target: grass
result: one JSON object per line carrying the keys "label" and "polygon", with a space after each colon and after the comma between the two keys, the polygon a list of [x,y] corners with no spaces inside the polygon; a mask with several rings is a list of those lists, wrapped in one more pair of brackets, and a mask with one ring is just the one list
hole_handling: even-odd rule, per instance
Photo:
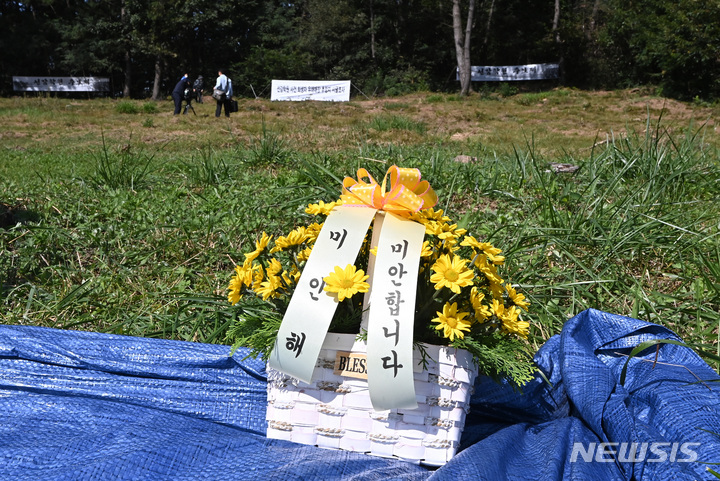
{"label": "grass", "polygon": [[[144,102],[131,102],[132,110],[113,100],[76,101],[50,98],[0,99],[0,131],[3,139],[0,169],[0,321],[9,324],[26,324],[222,343],[232,315],[224,298],[229,275],[262,230],[276,234],[302,222],[306,203],[338,198],[341,178],[367,166],[378,179],[389,165],[418,166],[439,194],[440,207],[479,238],[487,239],[502,248],[509,261],[502,275],[520,285],[531,302],[532,342],[536,347],[561,329],[566,319],[589,307],[665,324],[713,360],[720,352],[720,173],[717,132],[711,120],[718,107],[672,102],[631,91],[607,92],[556,91],[514,94],[505,88],[503,95],[488,93],[463,99],[435,94],[324,104],[241,100],[240,111],[229,119],[214,119],[214,103],[194,104],[197,116],[172,116],[172,102],[156,103],[157,113]],[[577,165],[575,173],[555,173],[553,163]],[[464,164],[453,160],[462,153],[478,160]]]}

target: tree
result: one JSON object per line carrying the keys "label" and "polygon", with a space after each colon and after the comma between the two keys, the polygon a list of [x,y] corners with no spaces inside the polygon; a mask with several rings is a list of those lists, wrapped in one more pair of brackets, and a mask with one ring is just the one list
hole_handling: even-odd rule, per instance
{"label": "tree", "polygon": [[462,24],[462,18],[460,0],[453,0],[453,8],[452,12],[453,22],[453,29],[458,70],[461,87],[460,94],[464,96],[468,95],[471,89],[471,62],[470,57],[471,35],[474,17],[475,0],[468,0],[468,11],[464,31]]}
{"label": "tree", "polygon": [[603,52],[611,59],[618,74],[618,82],[659,85],[665,95],[687,100],[695,98],[712,99],[720,95],[720,0],[711,0],[707,2],[697,2],[693,0],[649,0],[641,2],[622,2],[618,0],[608,0],[611,11],[604,20],[601,30]]}

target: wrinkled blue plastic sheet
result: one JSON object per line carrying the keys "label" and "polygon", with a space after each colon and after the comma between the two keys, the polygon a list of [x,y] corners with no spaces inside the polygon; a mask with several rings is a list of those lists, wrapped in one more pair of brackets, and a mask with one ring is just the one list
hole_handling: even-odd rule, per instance
{"label": "wrinkled blue plastic sheet", "polygon": [[[265,438],[266,381],[263,362],[243,359],[243,350],[230,357],[230,347],[21,326],[0,326],[0,480],[295,480],[299,479],[386,480],[677,480],[714,479],[703,462],[720,462],[720,411],[720,385],[717,374],[690,349],[666,343],[631,360],[624,386],[618,382],[629,351],[642,341],[678,338],[664,327],[589,309],[567,322],[561,334],[547,341],[535,358],[550,383],[538,377],[521,394],[481,377],[477,383],[459,454],[444,467],[433,469],[397,460],[316,448]],[[625,462],[617,460],[622,443],[647,444],[647,453],[635,452],[636,463],[626,451]],[[697,462],[678,462],[694,456]],[[655,452],[649,452],[650,443],[656,443]]]}

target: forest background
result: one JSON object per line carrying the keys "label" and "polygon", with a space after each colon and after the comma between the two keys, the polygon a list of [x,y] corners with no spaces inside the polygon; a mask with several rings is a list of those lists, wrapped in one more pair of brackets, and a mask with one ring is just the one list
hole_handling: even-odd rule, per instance
{"label": "forest background", "polygon": [[[456,68],[458,64],[453,23],[460,20],[473,65],[513,65],[533,63],[559,62],[561,66],[559,85],[592,89],[611,89],[653,84],[659,95],[685,100],[715,100],[720,92],[720,1],[680,0],[332,0],[298,0],[292,3],[274,0],[35,0],[0,1],[0,95],[12,95],[12,76],[91,76],[111,78],[112,96],[165,99],[182,74],[203,75],[207,83],[213,82],[219,67],[228,70],[237,96],[261,96],[273,78],[318,80],[327,79],[350,79],[356,90],[368,96],[405,94],[417,91],[457,91]],[[547,87],[534,82],[530,87]]]}

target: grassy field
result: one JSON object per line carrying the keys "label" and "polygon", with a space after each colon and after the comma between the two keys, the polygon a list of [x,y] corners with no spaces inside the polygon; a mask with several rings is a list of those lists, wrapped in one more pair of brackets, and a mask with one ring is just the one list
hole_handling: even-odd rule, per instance
{"label": "grassy field", "polygon": [[379,178],[390,164],[418,167],[440,195],[440,208],[476,236],[495,243],[509,259],[503,273],[530,298],[531,345],[535,348],[560,329],[567,319],[588,307],[665,324],[694,345],[716,368],[720,347],[720,182],[718,106],[680,103],[658,98],[641,91],[594,92],[561,89],[537,93],[481,93],[463,99],[447,94],[422,94],[390,99],[356,99],[347,103],[281,103],[260,99],[240,99],[240,111],[229,119],[214,117],[215,102],[208,98],[187,115],[172,116],[172,102],[22,98],[0,99],[0,321],[9,324],[26,324],[223,343],[231,316],[225,297],[231,270],[263,230],[276,235],[304,222],[306,203],[338,198],[342,177],[365,165]]}

